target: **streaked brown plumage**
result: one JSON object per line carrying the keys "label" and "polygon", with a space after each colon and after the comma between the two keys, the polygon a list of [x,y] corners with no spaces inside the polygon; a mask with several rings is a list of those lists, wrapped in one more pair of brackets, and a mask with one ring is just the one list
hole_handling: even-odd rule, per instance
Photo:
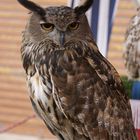
{"label": "streaked brown plumage", "polygon": [[125,64],[128,74],[129,79],[137,80],[140,79],[140,10],[139,8],[137,14],[133,17],[132,18],[127,29],[125,39],[125,49],[124,54]]}
{"label": "streaked brown plumage", "polygon": [[129,100],[122,85],[122,83],[118,74],[111,64],[101,55],[94,41],[86,18],[85,13],[92,3],[92,0],[87,0],[83,5],[73,9],[64,6],[58,7],[51,7],[44,9],[28,1],[19,0],[24,6],[33,12],[24,32],[21,50],[23,65],[27,75],[27,79],[30,91],[30,98],[34,109],[50,130],[59,140],[137,140],[132,120],[131,110]]}

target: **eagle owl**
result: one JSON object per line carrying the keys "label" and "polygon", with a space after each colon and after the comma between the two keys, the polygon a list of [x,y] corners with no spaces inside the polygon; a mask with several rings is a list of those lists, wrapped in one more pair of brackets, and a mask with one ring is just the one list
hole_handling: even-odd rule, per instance
{"label": "eagle owl", "polygon": [[39,116],[44,122],[50,131],[60,140],[137,140],[133,124],[131,110],[129,100],[124,90],[122,83],[118,74],[114,68],[101,54],[98,49],[96,44],[93,39],[91,31],[86,18],[85,13],[93,3],[93,0],[86,0],[84,3],[73,9],[65,6],[42,8],[42,7],[28,0],[18,0],[18,2],[31,11],[31,15],[24,31],[23,36],[21,51],[23,66],[25,70],[30,91],[29,95],[34,109]]}
{"label": "eagle owl", "polygon": [[128,72],[128,75],[129,79],[140,80],[140,9],[139,7],[137,14],[133,17],[132,18],[129,24],[129,26],[126,32],[125,41],[125,49],[124,53],[125,63],[126,68]]}

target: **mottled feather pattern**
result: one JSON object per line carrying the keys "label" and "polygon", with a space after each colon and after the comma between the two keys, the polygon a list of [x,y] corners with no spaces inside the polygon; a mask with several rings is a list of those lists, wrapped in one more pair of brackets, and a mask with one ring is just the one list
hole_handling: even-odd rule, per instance
{"label": "mottled feather pattern", "polygon": [[[65,6],[44,8],[32,2],[27,1],[21,4],[33,12],[30,16],[29,20],[23,33],[23,38],[21,52],[23,64],[27,77],[27,82],[30,90],[29,94],[33,108],[38,115],[44,122],[50,131],[60,140],[137,140],[135,130],[133,124],[131,110],[129,100],[126,94],[119,76],[113,66],[101,55],[95,42],[92,38],[92,34],[84,12],[91,6],[93,1],[87,0],[82,4],[74,9]],[[47,13],[43,16],[38,10],[38,7]]]}
{"label": "mottled feather pattern", "polygon": [[[98,73],[88,62],[85,58],[90,57],[97,55],[98,59],[97,63],[93,58],[94,64],[98,66],[100,60],[101,54],[99,58],[98,56],[99,52],[96,54],[93,49],[86,48],[90,50],[84,53],[87,55],[82,56],[75,50],[71,50],[73,55],[63,54],[69,58],[63,57],[61,54],[60,63],[58,58],[57,64],[51,64],[56,66],[52,70],[52,74],[54,83],[56,86],[56,91],[59,96],[62,103],[62,106],[70,119],[74,119],[74,121],[77,121],[84,126],[91,140],[93,137],[93,128],[98,129],[99,133],[100,133],[100,126],[102,130],[103,128],[103,133],[101,130],[101,134],[106,133],[105,128],[105,123],[108,128],[111,136],[115,137],[120,138],[121,133],[127,128],[127,130],[131,129],[133,122],[127,117],[129,116],[131,118],[131,114],[129,102],[122,87],[122,85],[116,85],[115,78],[117,77],[112,77],[107,81],[103,81]],[[109,69],[115,71],[111,65],[106,64]],[[132,139],[131,135],[124,137],[128,139]],[[123,124],[123,130],[122,127],[122,121],[128,122],[127,124]],[[108,77],[109,73],[110,74],[107,68],[104,73],[104,75],[106,71]],[[59,80],[60,76],[62,76],[61,72],[63,73],[64,77]],[[69,71],[66,64],[71,65]],[[126,110],[128,105],[129,107],[127,111],[128,112],[124,112],[125,108]],[[119,96],[124,92],[124,97]],[[106,107],[107,102],[111,104]],[[80,49],[85,47],[79,46],[80,53]],[[121,91],[120,92],[117,86],[119,86]],[[60,68],[58,72],[56,68]],[[67,78],[71,77],[71,81]],[[80,124],[78,128],[82,127]],[[66,61],[70,59],[72,61]],[[106,119],[109,122],[105,122]],[[111,106],[110,109],[107,107]],[[100,67],[100,71],[102,70]],[[70,81],[69,83],[66,81]],[[72,83],[78,84],[76,85]],[[98,137],[100,136],[98,133]],[[105,94],[100,94],[103,93]],[[91,130],[91,135],[90,133]]]}
{"label": "mottled feather pattern", "polygon": [[[91,42],[92,40],[85,41],[79,40],[78,41],[74,40],[67,42],[63,48],[57,47],[53,48],[53,41],[51,46],[51,42],[50,40],[40,43],[40,45],[32,50],[33,54],[29,56],[29,61],[32,57],[32,62],[34,67],[33,72],[35,68],[38,72],[42,82],[45,77],[43,94],[47,97],[41,97],[35,101],[35,99],[33,99],[36,104],[38,104],[38,109],[44,121],[51,126],[52,131],[59,131],[60,134],[67,133],[63,128],[57,128],[60,124],[67,128],[71,130],[76,135],[70,134],[69,139],[78,139],[89,140],[96,139],[105,140],[112,139],[113,137],[119,140],[121,138],[130,140],[134,139],[135,135],[127,132],[128,131],[135,131],[129,129],[134,129],[131,118],[131,114],[130,105],[117,72],[115,70],[107,60],[100,54],[95,45]],[[51,113],[54,113],[46,120],[46,116],[50,114],[46,106],[51,106],[49,101],[47,101],[49,95],[52,101],[56,108],[51,108]],[[50,91],[48,94],[48,90],[45,90],[46,82],[50,82]],[[22,50],[23,60],[27,54],[26,50]],[[30,72],[29,75],[34,77],[36,75],[31,75]],[[49,44],[46,48],[46,46],[49,41]],[[46,111],[48,113],[45,115]],[[51,125],[48,123],[50,121]],[[55,116],[53,120],[53,116]]]}
{"label": "mottled feather pattern", "polygon": [[125,39],[125,48],[124,53],[125,65],[128,72],[128,75],[129,79],[133,79],[135,80],[139,79],[140,75],[140,34],[139,36],[140,28],[140,9],[138,9],[137,14],[133,17],[132,18],[127,29]]}

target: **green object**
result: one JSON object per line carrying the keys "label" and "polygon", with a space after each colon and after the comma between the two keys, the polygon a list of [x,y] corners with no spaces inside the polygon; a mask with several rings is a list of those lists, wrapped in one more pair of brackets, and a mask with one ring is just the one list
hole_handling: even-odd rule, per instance
{"label": "green object", "polygon": [[125,88],[127,93],[128,93],[129,98],[131,98],[131,94],[133,83],[133,81],[127,80],[129,79],[125,76],[121,76],[121,79]]}

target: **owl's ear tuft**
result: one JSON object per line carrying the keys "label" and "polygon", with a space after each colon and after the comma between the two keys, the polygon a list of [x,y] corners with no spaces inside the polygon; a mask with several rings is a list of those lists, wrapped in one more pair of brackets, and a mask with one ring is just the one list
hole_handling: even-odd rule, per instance
{"label": "owl's ear tuft", "polygon": [[28,0],[17,0],[18,2],[26,8],[33,12],[35,12],[40,15],[43,16],[45,16],[46,12],[45,13],[45,9],[38,5],[33,2],[32,2]]}
{"label": "owl's ear tuft", "polygon": [[75,8],[74,10],[77,15],[80,15],[86,12],[92,5],[94,0],[85,0],[85,2],[76,7]]}

